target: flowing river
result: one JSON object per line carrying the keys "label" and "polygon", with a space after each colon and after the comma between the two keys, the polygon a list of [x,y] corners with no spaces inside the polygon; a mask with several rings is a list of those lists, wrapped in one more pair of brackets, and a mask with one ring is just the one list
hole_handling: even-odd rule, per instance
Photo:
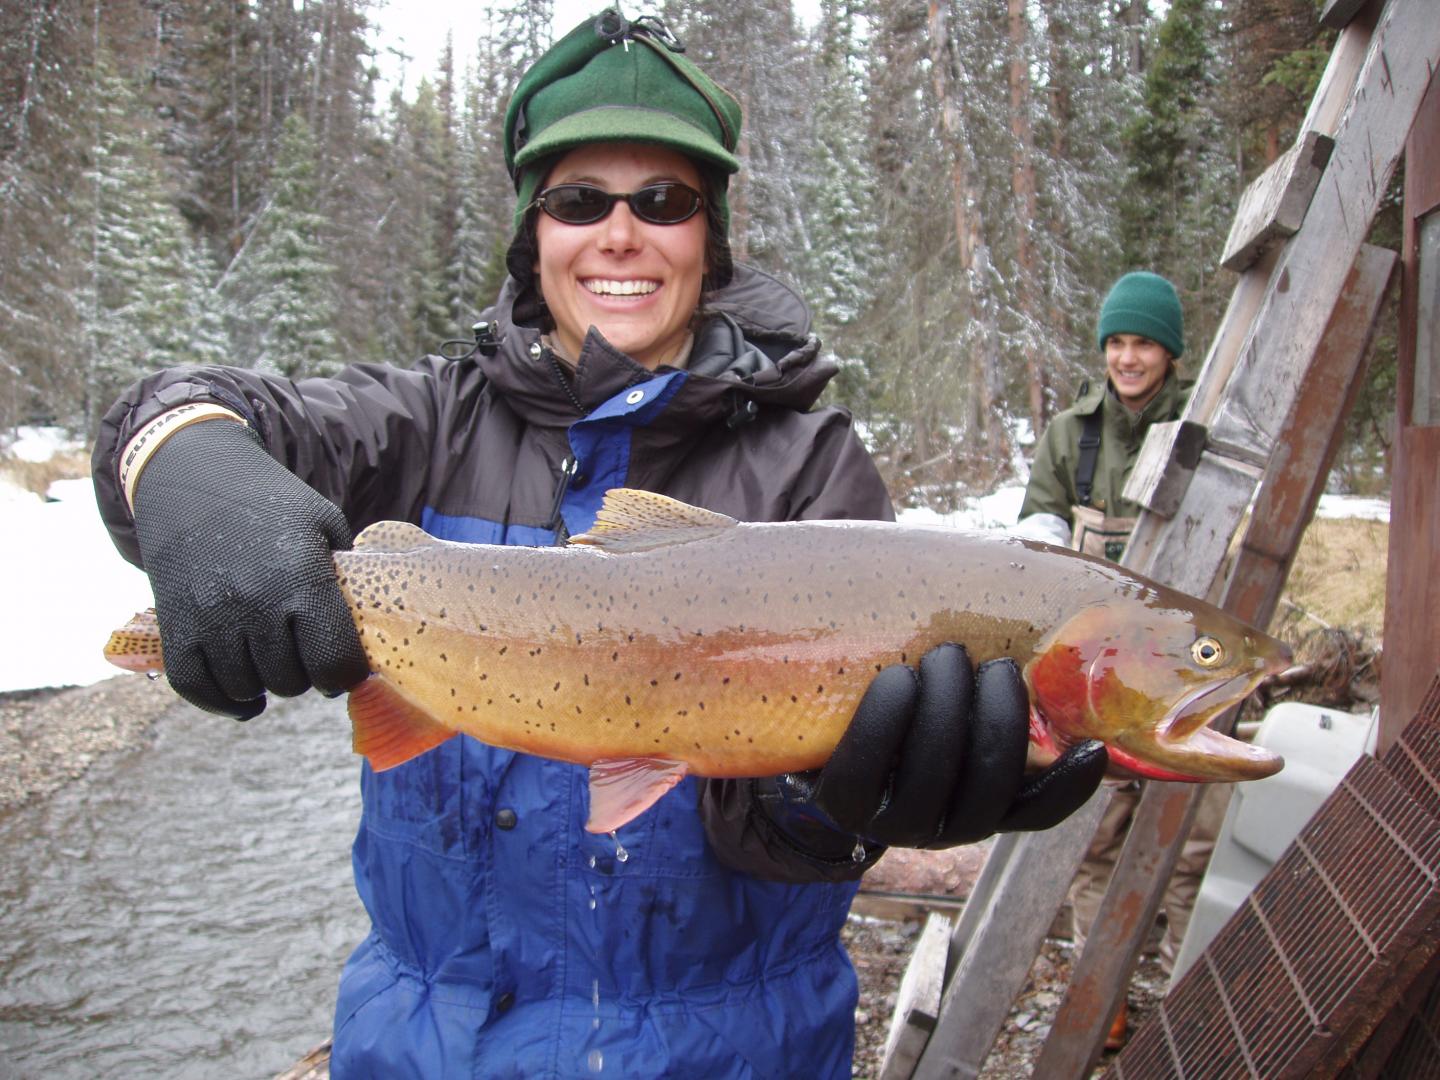
{"label": "flowing river", "polygon": [[179,704],[159,718],[154,744],[97,763],[84,780],[0,817],[0,1077],[6,1080],[92,1080],[96,1077],[195,1078],[270,1078],[329,1034],[339,969],[369,925],[351,883],[349,848],[359,816],[358,759],[351,754],[343,703],[312,694],[273,706],[244,726]]}

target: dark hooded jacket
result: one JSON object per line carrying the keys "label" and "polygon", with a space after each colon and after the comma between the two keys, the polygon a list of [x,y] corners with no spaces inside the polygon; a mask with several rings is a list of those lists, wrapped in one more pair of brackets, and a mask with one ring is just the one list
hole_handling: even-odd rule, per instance
{"label": "dark hooded jacket", "polygon": [[[585,833],[586,773],[580,767],[495,749],[461,736],[394,770],[362,773],[363,815],[353,854],[357,886],[373,927],[346,965],[336,1009],[334,1077],[583,1076],[602,1068],[621,1076],[849,1076],[857,983],[838,937],[859,877],[877,853],[856,860],[856,841],[786,807],[769,781],[686,780],[613,838]],[[768,276],[739,267],[733,284],[711,298],[685,370],[646,370],[591,331],[572,370],[545,348],[535,327],[514,322],[511,286],[491,314],[499,345],[458,361],[429,356],[410,369],[356,364],[332,378],[293,381],[235,368],[195,368],[164,371],[135,385],[104,419],[95,465],[102,513],[121,552],[138,563],[133,526],[116,481],[117,455],[137,428],[163,410],[194,400],[221,402],[243,415],[275,457],[342,508],[355,529],[386,518],[414,521],[442,538],[489,543],[547,545],[588,528],[607,488],[646,488],[747,521],[893,516],[884,486],[843,410],[811,408],[835,368],[820,356],[800,300]]]}

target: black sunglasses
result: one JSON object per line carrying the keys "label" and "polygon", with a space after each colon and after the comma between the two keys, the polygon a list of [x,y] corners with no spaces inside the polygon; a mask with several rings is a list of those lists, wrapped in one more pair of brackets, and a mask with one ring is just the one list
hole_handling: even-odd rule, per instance
{"label": "black sunglasses", "polygon": [[574,225],[592,224],[607,217],[617,202],[625,202],[636,217],[645,222],[661,225],[679,224],[691,218],[705,203],[702,194],[685,184],[673,181],[665,181],[645,186],[632,193],[612,193],[592,185],[580,183],[559,184],[542,190],[531,204],[561,222]]}

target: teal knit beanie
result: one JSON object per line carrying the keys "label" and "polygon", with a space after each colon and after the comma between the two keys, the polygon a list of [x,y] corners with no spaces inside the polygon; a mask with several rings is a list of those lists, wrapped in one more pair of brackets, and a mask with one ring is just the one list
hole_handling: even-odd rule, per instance
{"label": "teal knit beanie", "polygon": [[1102,306],[1098,324],[1098,346],[1103,352],[1108,336],[1119,333],[1137,334],[1150,339],[1165,347],[1177,359],[1184,352],[1183,312],[1176,290],[1168,280],[1154,273],[1139,271],[1126,274],[1113,285]]}
{"label": "teal knit beanie", "polygon": [[721,220],[728,223],[725,189],[729,175],[738,171],[737,149],[741,123],[739,101],[683,55],[683,47],[657,18],[643,16],[631,22],[612,8],[576,27],[540,57],[521,79],[508,106],[505,121],[505,161],[518,193],[514,224],[519,228],[551,159],[578,146],[602,142],[643,142],[669,147],[707,167],[715,178]]}

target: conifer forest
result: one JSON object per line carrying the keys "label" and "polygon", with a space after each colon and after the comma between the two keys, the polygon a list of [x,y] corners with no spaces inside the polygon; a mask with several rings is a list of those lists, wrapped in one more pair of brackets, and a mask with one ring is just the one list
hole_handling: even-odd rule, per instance
{"label": "conifer forest", "polygon": [[[702,66],[734,92],[745,107],[744,169],[730,187],[734,254],[796,284],[841,372],[827,393],[860,417],[896,499],[935,504],[992,487],[1011,471],[1018,437],[1040,428],[1104,367],[1094,339],[1095,313],[1109,285],[1127,269],[1153,269],[1174,281],[1185,303],[1188,373],[1197,371],[1234,283],[1217,261],[1243,187],[1292,143],[1334,39],[1318,25],[1318,0],[821,0],[814,22],[801,22],[787,0],[626,0],[626,15],[660,14]],[[145,370],[183,363],[229,363],[300,377],[359,361],[408,364],[468,330],[500,288],[515,199],[500,147],[504,106],[519,73],[553,40],[550,0],[491,0],[485,34],[452,44],[434,70],[408,70],[403,94],[380,80],[375,4],[362,0],[2,0],[0,33],[0,430],[43,421],[88,434],[122,387]],[[1394,399],[1384,332],[1333,483],[1362,492],[1382,487]],[[1393,206],[1375,229],[1399,231]]]}

